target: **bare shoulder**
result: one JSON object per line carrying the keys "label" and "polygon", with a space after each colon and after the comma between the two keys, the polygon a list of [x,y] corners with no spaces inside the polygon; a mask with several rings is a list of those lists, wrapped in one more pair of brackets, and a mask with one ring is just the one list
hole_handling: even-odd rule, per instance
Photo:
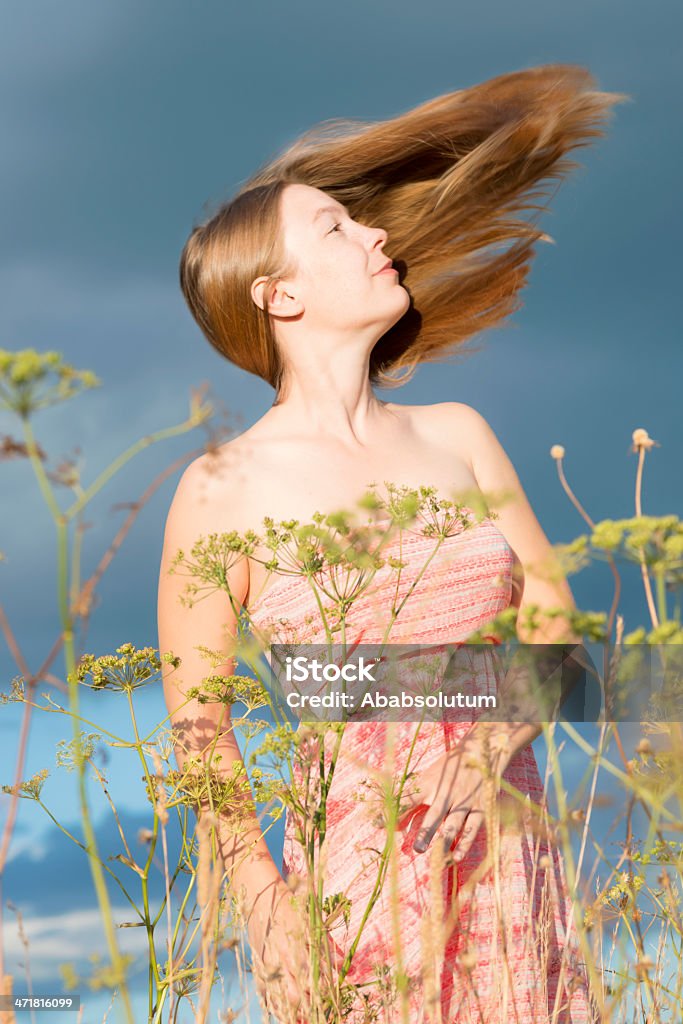
{"label": "bare shoulder", "polygon": [[257,480],[257,469],[260,459],[259,451],[265,445],[249,430],[218,446],[207,451],[192,462],[185,472],[189,474],[188,485],[207,497],[222,500],[228,487],[234,501],[237,493],[243,494],[253,481]]}
{"label": "bare shoulder", "polygon": [[244,463],[238,443],[239,437],[195,458],[184,470],[178,482],[169,511],[169,522],[193,523],[199,532],[215,529],[224,532],[238,528],[241,504],[240,495],[245,485]]}
{"label": "bare shoulder", "polygon": [[[176,596],[176,587],[182,583],[184,577],[168,577],[168,573],[179,552],[189,553],[197,542],[214,534],[222,534],[240,530],[234,508],[240,505],[238,487],[232,487],[232,502],[230,498],[231,489],[225,467],[226,461],[224,456],[217,461],[208,452],[192,461],[183,472],[176,487],[167,515],[164,530],[160,570],[160,595],[169,595],[163,598],[171,605]],[[240,557],[233,562],[229,571],[230,586],[233,594],[242,600],[249,587],[249,572],[248,559]],[[213,605],[219,605],[222,615],[227,599],[225,594],[220,593],[213,598]],[[202,607],[207,610],[210,602],[204,601]]]}
{"label": "bare shoulder", "polygon": [[457,401],[447,401],[423,407],[428,415],[437,420],[448,423],[452,426],[472,426],[485,421],[483,416],[471,406],[465,403]]}
{"label": "bare shoulder", "polygon": [[[461,402],[446,402],[432,407],[436,416],[441,417],[443,425],[456,432],[461,444],[461,450],[466,454],[478,486],[494,508],[497,504],[495,498],[505,495],[514,502],[526,501],[517,472],[503,444],[485,417],[473,407]],[[506,502],[501,501],[501,509]]]}
{"label": "bare shoulder", "polygon": [[[521,567],[516,585],[523,593],[524,602],[534,602],[543,607],[575,607],[572,593],[557,563],[554,550],[532,507],[515,466],[502,442],[484,416],[472,407],[463,403],[444,403],[443,415],[450,418],[451,425],[460,429],[465,437],[474,477],[489,507],[496,515],[496,525],[511,547]],[[544,637],[538,636],[538,641],[554,642],[555,637],[551,628],[546,627]],[[523,596],[518,591],[513,603],[518,604]]]}
{"label": "bare shoulder", "polygon": [[170,514],[177,516],[182,514],[202,516],[210,516],[217,490],[215,477],[212,471],[211,461],[206,452],[192,461],[184,470],[177,484],[171,505]]}
{"label": "bare shoulder", "polygon": [[480,477],[485,477],[490,485],[493,476],[502,484],[512,484],[516,474],[501,441],[492,427],[484,416],[472,406],[461,402],[446,402],[428,407],[434,419],[455,433],[458,437],[462,453],[466,455],[475,476],[483,490],[484,484]]}
{"label": "bare shoulder", "polygon": [[427,428],[435,431],[435,437],[449,437],[456,443],[459,456],[465,461],[473,475],[476,476],[474,468],[477,452],[485,448],[491,441],[493,432],[483,416],[471,406],[457,401],[448,401],[429,405],[410,407],[412,413],[418,416]]}
{"label": "bare shoulder", "polygon": [[473,407],[459,402],[458,409],[459,421],[468,440],[471,462],[475,475],[487,472],[487,467],[493,459],[496,472],[510,478],[511,464],[502,443],[489,422],[482,413]]}

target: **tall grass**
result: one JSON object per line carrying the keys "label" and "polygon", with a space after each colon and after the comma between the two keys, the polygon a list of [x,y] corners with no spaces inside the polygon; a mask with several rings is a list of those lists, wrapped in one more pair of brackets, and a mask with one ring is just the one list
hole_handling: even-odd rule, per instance
{"label": "tall grass", "polygon": [[[94,375],[68,366],[57,353],[0,351],[0,402],[17,417],[23,436],[11,440],[12,455],[26,457],[57,527],[59,634],[38,673],[31,674],[2,607],[0,624],[19,671],[2,701],[23,704],[14,780],[2,788],[11,797],[0,852],[0,876],[4,874],[20,797],[34,802],[86,856],[100,911],[106,960],[84,977],[64,964],[66,989],[109,989],[122,1019],[135,1020],[129,989],[133,958],[125,953],[112,915],[112,891],[130,906],[129,926],[144,929],[147,949],[147,1021],[206,1021],[215,1002],[221,955],[240,979],[244,1005],[221,1008],[222,1021],[250,1020],[249,995],[256,987],[264,1020],[324,1022],[369,1020],[442,1022],[452,1021],[458,999],[462,1020],[525,1020],[516,1002],[515,952],[525,947],[536,966],[537,1006],[549,1007],[547,1020],[559,1021],[572,999],[576,1021],[586,992],[594,1021],[666,1021],[683,1019],[681,900],[681,724],[656,713],[641,723],[635,742],[621,722],[606,717],[588,732],[565,720],[539,723],[546,763],[542,800],[533,803],[506,776],[510,753],[491,730],[477,747],[465,747],[456,780],[478,772],[483,810],[481,859],[467,875],[454,871],[457,852],[434,840],[427,851],[431,879],[420,927],[420,975],[408,968],[400,876],[406,800],[417,776],[411,746],[405,757],[396,748],[399,724],[390,727],[382,766],[367,765],[356,798],[369,818],[381,824],[379,845],[356,867],[374,880],[360,908],[330,878],[327,812],[348,723],[340,721],[293,723],[275,698],[262,656],[265,641],[243,609],[234,653],[250,674],[219,675],[220,653],[205,649],[207,672],[187,698],[223,704],[243,750],[244,764],[222,769],[219,757],[191,757],[181,772],[170,765],[177,740],[167,716],[148,732],[139,730],[136,691],[159,683],[166,662],[182,677],[179,658],[123,642],[110,654],[76,654],[76,636],[91,614],[96,586],[121,541],[120,531],[89,581],[80,576],[84,509],[122,465],[147,445],[206,423],[213,409],[196,393],[187,419],[134,445],[86,487],[72,465],[51,476],[31,426],[34,413],[98,383]],[[587,524],[585,533],[557,549],[566,573],[582,572],[595,560],[607,561],[614,579],[614,598],[608,611],[525,608],[529,628],[562,615],[573,635],[605,646],[604,684],[628,672],[628,653],[650,647],[658,658],[681,643],[680,592],[683,575],[683,532],[679,517],[642,514],[643,461],[655,444],[641,428],[632,435],[637,461],[633,518],[593,522],[567,483],[560,446],[551,449],[562,487]],[[401,559],[383,558],[387,526],[360,528],[342,513],[304,523],[265,523],[272,568],[306,577],[329,645],[347,645],[346,627],[359,596],[370,592],[378,569],[402,574]],[[220,850],[255,808],[265,835],[287,814],[297,842],[300,869],[287,875],[291,942],[278,950],[250,950],[243,893],[231,887]],[[23,779],[32,711],[70,718],[71,738],[58,746],[57,767],[75,773],[84,841],[67,831],[50,809],[47,768]],[[146,858],[137,858],[94,757],[98,744],[126,749],[139,763],[150,810]],[[364,510],[389,512],[394,531],[432,524],[435,545],[417,576],[423,576],[449,529],[463,527],[462,508],[427,488],[394,490],[386,502],[369,493]],[[253,537],[232,533],[198,539],[192,553],[178,553],[175,569],[188,574],[188,601],[214,586],[228,591],[225,567],[252,549]],[[511,933],[508,837],[521,829],[534,838],[527,867],[530,889],[541,886],[540,914],[528,916],[523,933]],[[468,944],[464,908],[480,884],[493,886],[496,975],[487,975],[482,965],[488,952]],[[124,737],[83,716],[78,698],[82,687],[116,692],[125,703],[131,727]],[[100,786],[121,839],[116,872],[96,841],[86,784],[88,776]],[[637,564],[650,620],[627,631],[620,610],[623,560]],[[374,910],[388,907],[387,942],[394,954],[383,963],[364,964],[362,956]],[[557,870],[569,913],[562,956],[550,958]],[[469,639],[475,644],[513,639],[517,623],[509,608]],[[582,756],[583,776],[569,794],[564,777],[568,744]],[[457,985],[449,1016],[444,1016],[443,978],[455,955]],[[293,1007],[285,982],[286,968],[301,980],[301,1004]],[[153,902],[149,879],[161,863],[164,897]],[[64,510],[56,499],[55,485],[70,487],[74,501]],[[170,855],[169,830],[181,839],[177,863]],[[386,608],[386,642],[397,615]],[[53,692],[36,699],[37,683],[49,683]],[[611,818],[609,845],[599,819]],[[456,876],[458,884],[446,894],[443,879]],[[0,976],[11,993],[3,955]],[[339,603],[331,616],[328,601],[336,595]],[[463,937],[454,955],[452,936]]]}

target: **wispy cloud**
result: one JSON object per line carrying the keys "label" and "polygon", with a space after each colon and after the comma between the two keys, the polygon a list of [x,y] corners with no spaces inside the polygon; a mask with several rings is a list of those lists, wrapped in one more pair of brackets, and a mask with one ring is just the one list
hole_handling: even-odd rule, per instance
{"label": "wispy cloud", "polygon": [[[99,950],[106,960],[106,945],[100,908],[84,908],[51,915],[22,917],[22,926],[29,943],[28,955],[32,980],[40,982],[60,977],[60,964],[76,963],[83,970],[91,954]],[[4,931],[5,953],[9,970],[15,977],[25,974],[26,952],[20,937],[16,917],[9,911],[4,912]],[[125,928],[117,931],[121,951],[141,958],[149,946],[146,933],[143,928]],[[113,909],[113,920],[117,925],[131,919],[130,908],[119,907]]]}

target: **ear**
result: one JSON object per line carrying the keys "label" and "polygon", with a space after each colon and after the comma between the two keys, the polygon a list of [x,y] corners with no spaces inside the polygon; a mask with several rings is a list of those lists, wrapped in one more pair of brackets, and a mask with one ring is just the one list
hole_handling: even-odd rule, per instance
{"label": "ear", "polygon": [[[274,316],[285,317],[297,316],[304,311],[304,305],[292,292],[291,286],[284,280],[278,280],[275,284],[268,307],[268,312]],[[254,280],[251,287],[251,295],[253,300],[260,309],[264,309],[265,295],[265,288],[268,278],[263,276]]]}

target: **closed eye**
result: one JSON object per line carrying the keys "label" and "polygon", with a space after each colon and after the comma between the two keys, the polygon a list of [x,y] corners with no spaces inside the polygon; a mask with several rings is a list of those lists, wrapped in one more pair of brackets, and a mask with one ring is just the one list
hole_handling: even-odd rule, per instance
{"label": "closed eye", "polygon": [[327,234],[332,233],[341,227],[341,223],[336,223],[333,227]]}

